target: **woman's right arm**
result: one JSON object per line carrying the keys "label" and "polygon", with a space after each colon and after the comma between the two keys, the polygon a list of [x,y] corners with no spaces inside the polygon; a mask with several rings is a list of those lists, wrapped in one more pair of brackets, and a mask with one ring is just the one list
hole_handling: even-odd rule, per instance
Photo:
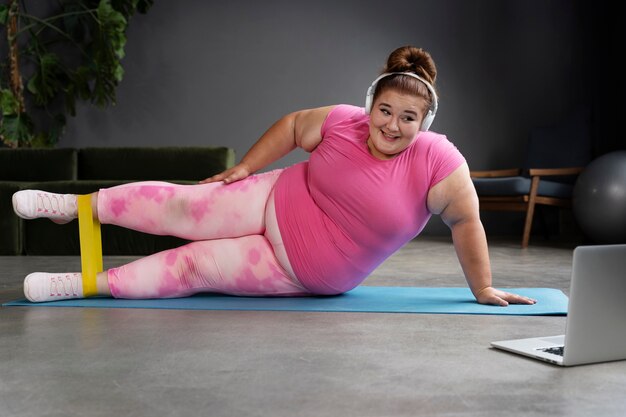
{"label": "woman's right arm", "polygon": [[328,106],[319,108],[303,110],[286,115],[271,126],[248,151],[237,165],[207,179],[200,181],[200,183],[207,183],[221,181],[228,183],[238,181],[267,166],[299,147],[310,153],[322,141],[321,129],[326,117],[334,106]]}

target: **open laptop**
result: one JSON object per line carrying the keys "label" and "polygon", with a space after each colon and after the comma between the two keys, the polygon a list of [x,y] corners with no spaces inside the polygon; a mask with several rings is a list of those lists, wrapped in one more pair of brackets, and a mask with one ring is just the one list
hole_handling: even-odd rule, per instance
{"label": "open laptop", "polygon": [[569,301],[565,335],[548,337],[541,337],[491,342],[492,347],[528,356],[562,366],[569,366],[626,359],[626,244],[579,246],[574,249]]}

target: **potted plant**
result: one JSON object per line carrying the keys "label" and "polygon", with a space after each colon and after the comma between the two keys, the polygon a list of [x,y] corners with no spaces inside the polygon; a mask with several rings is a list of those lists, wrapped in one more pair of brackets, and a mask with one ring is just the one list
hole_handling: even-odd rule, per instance
{"label": "potted plant", "polygon": [[[155,0],[71,0],[51,1],[44,5],[40,0],[6,0],[0,7],[0,29],[5,29],[7,61],[0,65],[0,140],[8,147],[29,147],[52,146],[58,141],[66,124],[66,115],[75,116],[77,100],[84,100],[101,108],[116,103],[116,88],[123,78],[122,60],[126,41],[125,33],[130,19],[136,12],[146,13]],[[54,10],[44,18],[31,12],[30,7],[40,9]],[[4,46],[0,44],[0,51],[5,51]]]}

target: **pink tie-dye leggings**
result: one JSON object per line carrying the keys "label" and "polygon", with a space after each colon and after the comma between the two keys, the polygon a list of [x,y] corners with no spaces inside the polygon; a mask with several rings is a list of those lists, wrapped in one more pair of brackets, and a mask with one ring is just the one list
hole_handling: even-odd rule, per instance
{"label": "pink tie-dye leggings", "polygon": [[152,234],[175,236],[195,241],[180,247],[154,254],[120,267],[108,269],[108,281],[112,296],[119,298],[167,298],[182,297],[202,292],[212,292],[248,296],[288,296],[311,295],[296,279],[286,255],[276,220],[273,196],[273,187],[282,169],[251,176],[241,181],[226,185],[221,182],[195,185],[179,185],[163,182],[138,182],[100,190],[98,196],[97,212],[101,223],[116,225]]}

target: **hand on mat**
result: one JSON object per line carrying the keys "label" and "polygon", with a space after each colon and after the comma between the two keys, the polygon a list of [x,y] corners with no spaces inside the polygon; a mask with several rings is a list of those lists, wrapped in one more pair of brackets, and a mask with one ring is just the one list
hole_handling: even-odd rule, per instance
{"label": "hand on mat", "polygon": [[226,184],[238,181],[243,179],[247,177],[251,174],[249,167],[243,163],[239,163],[233,167],[226,170],[221,173],[208,178],[198,182],[201,184],[222,181]]}
{"label": "hand on mat", "polygon": [[477,301],[481,304],[489,304],[503,306],[507,306],[511,303],[514,304],[535,304],[536,300],[523,296],[506,292],[490,287],[485,287],[476,294]]}

